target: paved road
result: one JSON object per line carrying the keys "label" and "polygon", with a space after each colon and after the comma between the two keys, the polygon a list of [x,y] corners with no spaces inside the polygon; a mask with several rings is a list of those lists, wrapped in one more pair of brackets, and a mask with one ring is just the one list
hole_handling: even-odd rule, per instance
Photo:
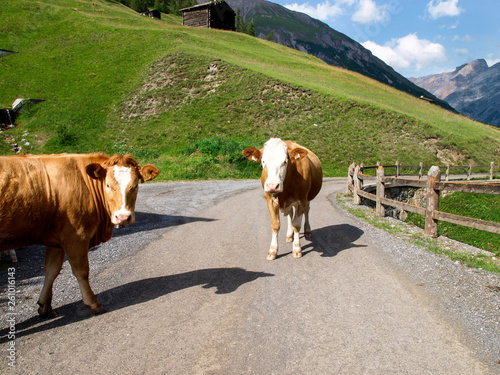
{"label": "paved road", "polygon": [[[291,243],[285,243],[285,225],[280,234],[280,252],[277,261],[265,261],[270,239],[270,227],[266,204],[257,181],[154,184],[141,186],[138,207],[138,222],[106,244],[91,252],[92,272],[91,285],[108,312],[94,317],[83,307],[77,286],[66,263],[56,286],[54,306],[59,317],[43,322],[34,316],[40,276],[18,280],[18,297],[24,317],[17,325],[15,373],[46,374],[491,374],[495,370],[487,366],[475,348],[464,336],[462,327],[452,320],[438,302],[394,263],[386,251],[384,242],[367,234],[358,221],[332,204],[328,197],[345,188],[344,180],[329,180],[311,206],[312,240],[301,238],[304,255],[300,260],[291,258]],[[4,353],[9,343],[2,341],[2,374],[8,365]],[[202,185],[205,193],[194,192]]]}

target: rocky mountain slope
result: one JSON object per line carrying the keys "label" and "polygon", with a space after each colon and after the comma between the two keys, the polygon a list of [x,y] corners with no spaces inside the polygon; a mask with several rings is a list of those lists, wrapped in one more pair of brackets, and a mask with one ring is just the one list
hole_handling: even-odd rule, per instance
{"label": "rocky mountain slope", "polygon": [[439,98],[446,101],[459,112],[471,118],[491,125],[500,126],[500,62],[490,67],[489,67],[484,59],[479,59],[458,67],[452,72],[433,75],[417,78],[409,78],[416,84],[429,91]]}
{"label": "rocky mountain slope", "polygon": [[[449,104],[441,100],[401,75],[374,55],[360,44],[347,36],[331,28],[321,21],[314,19],[303,13],[292,11],[280,5],[264,0],[225,0],[235,12],[240,7],[240,12],[247,23],[253,20],[257,37],[265,38],[272,33],[272,41],[301,51],[315,56],[329,64],[357,72],[408,93],[417,97],[423,96],[435,100],[437,104],[449,110],[453,110]],[[202,3],[207,0],[197,0]]]}

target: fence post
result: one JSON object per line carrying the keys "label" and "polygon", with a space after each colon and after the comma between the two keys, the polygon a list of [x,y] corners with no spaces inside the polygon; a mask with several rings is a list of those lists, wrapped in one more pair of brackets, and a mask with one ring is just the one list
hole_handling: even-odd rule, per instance
{"label": "fence post", "polygon": [[358,176],[360,172],[360,166],[356,166],[354,172],[354,178],[353,176],[354,183],[353,200],[353,204],[356,205],[360,205],[361,203],[361,198],[358,194],[358,191],[361,190],[361,182]]}
{"label": "fence post", "polygon": [[490,180],[493,180],[494,174],[494,162],[491,162],[490,167]]}
{"label": "fence post", "polygon": [[347,194],[349,194],[351,189],[353,188],[353,178],[354,170],[356,165],[354,161],[349,167],[348,169],[347,186]]}
{"label": "fence post", "polygon": [[470,163],[469,166],[467,176],[467,180],[471,180],[472,170],[472,166]]}
{"label": "fence post", "polygon": [[420,162],[419,178],[417,179],[421,180],[423,175],[423,162]]}
{"label": "fence post", "polygon": [[396,176],[394,177],[398,178],[399,176],[400,171],[399,170],[400,165],[398,159],[396,162]]}
{"label": "fence post", "polygon": [[451,164],[447,163],[446,173],[446,177],[445,180],[448,181],[449,181],[450,173],[450,165]]}
{"label": "fence post", "polygon": [[381,198],[385,197],[385,186],[383,180],[385,176],[385,171],[383,166],[379,166],[377,170],[377,177],[376,198],[376,212],[380,217],[384,217],[385,215],[385,208],[383,204],[381,202]]}
{"label": "fence post", "polygon": [[425,225],[424,234],[433,238],[436,238],[438,235],[438,222],[433,217],[433,211],[439,211],[439,191],[435,190],[435,183],[441,181],[441,173],[439,167],[433,165],[428,172],[427,189],[426,197],[427,203],[425,217]]}

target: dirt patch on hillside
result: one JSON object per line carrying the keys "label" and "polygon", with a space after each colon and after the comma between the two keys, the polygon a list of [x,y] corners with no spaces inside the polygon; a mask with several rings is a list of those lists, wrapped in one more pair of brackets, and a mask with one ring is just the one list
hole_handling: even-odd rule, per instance
{"label": "dirt patch on hillside", "polygon": [[145,119],[156,117],[162,112],[178,107],[198,97],[208,95],[215,92],[226,80],[225,67],[221,60],[202,61],[198,64],[189,64],[183,61],[187,57],[180,54],[173,54],[165,57],[149,66],[149,71],[142,84],[130,98],[124,102],[120,112],[120,118],[126,119],[138,118]]}
{"label": "dirt patch on hillside", "polygon": [[445,164],[456,165],[462,165],[470,163],[475,164],[475,161],[468,158],[465,155],[454,149],[444,148],[440,145],[440,138],[428,138],[423,142],[423,146],[434,154],[439,160],[441,165],[447,165]]}
{"label": "dirt patch on hillside", "polygon": [[[182,54],[172,54],[152,63],[142,84],[135,91],[130,98],[125,101],[120,109],[120,118],[128,120],[139,118],[143,120],[158,116],[162,113],[180,107],[196,100],[214,94],[225,94],[231,97],[231,105],[238,105],[238,101],[258,101],[261,105],[268,104],[284,104],[292,108],[296,101],[310,98],[312,94],[306,90],[294,87],[283,83],[262,78],[259,92],[249,92],[246,82],[251,74],[253,82],[256,78],[254,73],[245,74],[245,70],[218,59],[212,60],[196,58]],[[238,98],[238,94],[245,94],[245,98]],[[235,92],[232,96],[231,91]]]}

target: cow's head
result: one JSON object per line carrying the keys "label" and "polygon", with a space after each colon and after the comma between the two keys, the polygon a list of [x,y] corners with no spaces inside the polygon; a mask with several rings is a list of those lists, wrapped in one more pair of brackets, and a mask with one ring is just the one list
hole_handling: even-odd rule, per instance
{"label": "cow's head", "polygon": [[298,147],[290,150],[285,142],[278,138],[272,138],[265,143],[263,148],[259,150],[255,147],[244,149],[242,154],[248,159],[252,161],[261,162],[263,168],[262,181],[265,193],[276,194],[283,192],[285,176],[287,171],[288,163],[293,163],[305,157],[308,153],[306,149]]}
{"label": "cow's head", "polygon": [[95,163],[89,164],[86,168],[87,174],[92,178],[103,182],[104,188],[105,203],[112,223],[118,226],[123,226],[131,224],[135,221],[135,213],[134,213],[139,181],[143,182],[151,180],[158,176],[159,170],[155,167],[151,165],[147,165],[141,168],[137,162],[129,155],[116,155],[109,158],[101,164]]}

